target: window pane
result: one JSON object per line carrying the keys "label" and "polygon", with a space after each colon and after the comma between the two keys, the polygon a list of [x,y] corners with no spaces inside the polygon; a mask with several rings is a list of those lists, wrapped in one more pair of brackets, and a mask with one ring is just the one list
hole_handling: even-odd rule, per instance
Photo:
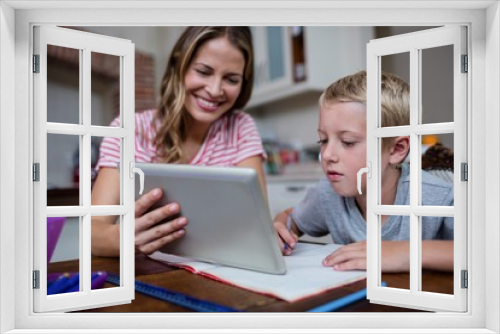
{"label": "window pane", "polygon": [[81,291],[79,283],[80,253],[80,217],[47,217],[47,273],[47,295]]}
{"label": "window pane", "polygon": [[[388,216],[379,216],[381,220],[381,249],[382,277],[382,282],[384,279],[384,275],[389,275],[398,272],[398,286],[391,286],[391,288],[396,288],[409,290],[410,284],[409,266],[410,262],[410,248],[409,244],[410,230],[410,220],[409,216],[401,216],[392,215]],[[393,265],[398,262],[398,266]],[[406,267],[402,269],[400,266]]]}
{"label": "window pane", "polygon": [[79,94],[80,86],[80,50],[52,45],[47,45],[47,121],[50,122],[80,124],[80,98]]}
{"label": "window pane", "polygon": [[[91,168],[92,182],[92,205],[121,205],[123,202],[121,196],[120,168],[121,158],[123,154],[121,151],[122,144],[122,139],[114,137],[92,137],[93,148],[91,165],[86,168]],[[95,149],[99,140],[102,143]],[[103,196],[104,191],[106,194]]]}
{"label": "window pane", "polygon": [[92,90],[91,105],[92,110],[91,117],[91,124],[101,126],[119,126],[116,124],[110,125],[114,119],[119,116],[120,110],[120,57],[112,55],[95,52],[91,52],[91,92]]}
{"label": "window pane", "polygon": [[76,206],[80,205],[79,167],[80,163],[80,140],[79,136],[75,135],[47,134],[47,206]]}
{"label": "window pane", "polygon": [[453,45],[448,45],[435,48],[425,49],[421,50],[421,88],[422,92],[421,99],[422,104],[421,108],[421,124],[448,122],[454,122],[454,96],[453,91],[454,85],[453,64],[454,66],[453,55]]}
{"label": "window pane", "polygon": [[[398,137],[387,137],[379,139],[380,155],[379,159],[380,163],[378,176],[381,187],[381,193],[378,194],[378,203],[381,205],[410,205],[410,180],[409,153],[409,136],[400,136]],[[399,150],[398,153],[393,152]]]}
{"label": "window pane", "polygon": [[[385,94],[382,93],[380,110],[381,111],[380,120],[380,127],[398,126],[409,125],[409,109],[404,113],[399,104],[394,104],[394,99],[387,99],[382,98]],[[387,72],[396,75],[409,84],[410,82],[410,52],[403,52],[405,53],[387,55],[381,57],[381,68],[383,72]],[[397,87],[391,87],[390,85],[399,85],[395,83],[391,84],[389,83],[388,89],[393,89]],[[400,117],[400,115],[404,114],[406,113],[406,117]],[[409,95],[407,99],[408,102],[407,107],[409,107]],[[384,83],[382,83],[382,87],[384,87]]]}
{"label": "window pane", "polygon": [[[421,221],[422,261],[428,261],[431,259],[433,263],[433,268],[429,269],[424,263],[421,264],[422,272],[422,280],[421,291],[448,294],[453,294],[453,281],[454,277],[453,270],[454,266],[453,257],[454,221],[453,217],[422,216]],[[434,240],[436,239],[446,239],[444,240]]]}
{"label": "window pane", "polygon": [[422,150],[421,193],[421,205],[442,206],[453,206],[454,191],[453,187],[454,167],[453,142],[454,134],[440,134],[438,135],[429,135],[421,136]]}
{"label": "window pane", "polygon": [[[116,285],[105,282],[107,275],[111,273],[120,276],[120,267],[122,248],[120,244],[121,234],[121,222],[119,216],[92,216],[92,222],[91,229],[94,229],[97,224],[108,223],[113,224],[117,229],[117,233],[112,235],[117,237],[116,241],[117,251],[116,255],[109,257],[92,256],[91,261],[91,290],[116,287]],[[91,242],[99,242],[98,238],[94,236]],[[109,236],[105,237],[109,239]]]}

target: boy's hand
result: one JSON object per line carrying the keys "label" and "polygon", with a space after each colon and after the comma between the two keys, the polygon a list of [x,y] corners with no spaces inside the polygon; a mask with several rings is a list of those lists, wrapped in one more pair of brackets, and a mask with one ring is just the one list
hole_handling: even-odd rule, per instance
{"label": "boy's hand", "polygon": [[[326,257],[323,261],[323,265],[333,267],[333,269],[341,271],[346,270],[366,270],[367,266],[366,253],[366,241],[355,243],[347,245],[341,247]],[[382,272],[386,273],[395,272],[409,272],[409,241],[382,241]]]}
{"label": "boy's hand", "polygon": [[[278,235],[278,243],[283,255],[290,255],[298,240],[298,236],[292,230],[287,228],[286,223],[279,220],[274,221],[274,227]],[[286,247],[284,246],[286,242]]]}

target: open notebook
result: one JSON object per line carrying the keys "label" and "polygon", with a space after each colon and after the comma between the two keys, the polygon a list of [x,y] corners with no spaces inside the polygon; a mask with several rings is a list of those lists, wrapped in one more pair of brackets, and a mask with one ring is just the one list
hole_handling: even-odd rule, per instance
{"label": "open notebook", "polygon": [[336,271],[329,267],[323,267],[321,263],[324,258],[340,246],[333,244],[324,245],[299,243],[291,256],[284,257],[287,271],[285,275],[276,275],[263,273],[194,260],[169,254],[157,252],[149,256],[153,259],[164,262],[219,281],[259,293],[273,296],[287,301],[292,302],[359,280],[366,278],[366,271],[348,271],[344,272]]}

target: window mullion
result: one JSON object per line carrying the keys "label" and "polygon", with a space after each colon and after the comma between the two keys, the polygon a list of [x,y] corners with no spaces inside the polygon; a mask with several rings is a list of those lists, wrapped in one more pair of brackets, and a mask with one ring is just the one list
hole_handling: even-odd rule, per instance
{"label": "window mullion", "polygon": [[412,132],[418,135],[432,135],[443,134],[454,133],[454,131],[455,127],[454,122],[443,122],[443,123],[421,124],[412,126],[411,129]]}
{"label": "window mullion", "polygon": [[455,217],[455,210],[454,206],[420,206],[412,207],[408,205],[378,205],[373,208],[372,212],[378,215],[397,215],[401,216],[406,215],[415,214],[419,216],[430,216]]}
{"label": "window mullion", "polygon": [[373,130],[373,135],[380,138],[389,137],[406,136],[412,133],[422,136],[423,135],[428,135],[447,134],[455,132],[455,126],[454,122],[447,122],[443,123],[423,124],[410,126],[388,127],[378,128]]}
{"label": "window mullion", "polygon": [[126,136],[130,131],[121,128],[103,127],[99,126],[91,126],[89,130],[92,136],[109,137],[122,138]]}
{"label": "window mullion", "polygon": [[[410,128],[413,130],[420,122],[421,90],[420,81],[421,83],[421,62],[419,50],[413,47],[410,51],[410,87],[412,87],[410,95]],[[414,293],[418,292],[421,273],[419,265],[420,244],[418,239],[419,231],[419,217],[412,212],[410,214],[410,291]],[[420,151],[419,137],[412,131],[410,134],[410,161],[412,162],[410,165],[410,208],[416,208],[420,202],[420,194],[419,185],[420,174],[418,171],[419,164],[418,163]]]}
{"label": "window mullion", "polygon": [[420,217],[412,213],[410,216],[410,290],[412,294],[418,293],[421,279],[421,272],[419,264],[420,264],[420,243],[418,239],[419,233],[419,227]]}
{"label": "window mullion", "polygon": [[[371,178],[367,178],[367,296],[372,298],[376,293],[376,287],[380,286],[380,243],[376,240],[379,240],[379,222],[377,214],[372,210],[378,205],[376,193],[378,192],[377,181],[378,161],[377,154],[369,154],[372,152],[378,152],[378,137],[372,132],[367,131],[367,135],[371,135],[367,140],[367,162],[371,162]],[[381,59],[372,52],[371,44],[367,44],[367,100],[372,102],[367,104],[367,129],[374,130],[378,128],[378,117],[380,74]]]}
{"label": "window mullion", "polygon": [[121,56],[120,63],[120,68],[123,79],[120,84],[120,92],[129,92],[129,94],[120,93],[120,114],[122,118],[124,130],[127,131],[127,135],[122,139],[123,154],[121,179],[122,187],[122,202],[125,207],[129,209],[128,213],[121,217],[121,245],[122,257],[120,265],[120,276],[123,280],[122,285],[130,291],[131,300],[134,298],[134,281],[135,263],[134,230],[135,219],[134,180],[131,180],[130,169],[132,163],[134,163],[135,143],[134,133],[135,123],[134,116],[135,112],[134,107],[134,70],[135,58],[133,53]]}
{"label": "window mullion", "polygon": [[[91,123],[91,52],[89,48],[82,49],[82,61],[81,70],[82,74],[81,87],[81,115],[82,125],[89,130]],[[82,233],[80,238],[82,252],[81,257],[83,266],[80,277],[82,282],[83,291],[90,294],[91,286],[91,215],[89,209],[81,220]],[[91,199],[91,177],[90,173],[91,159],[91,135],[89,131],[82,136],[80,171],[80,179],[81,199],[83,206],[90,209]]]}

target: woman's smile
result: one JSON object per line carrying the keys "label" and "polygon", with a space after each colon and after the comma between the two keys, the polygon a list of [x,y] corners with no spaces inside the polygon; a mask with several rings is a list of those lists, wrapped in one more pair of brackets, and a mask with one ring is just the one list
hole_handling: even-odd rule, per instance
{"label": "woman's smile", "polygon": [[206,99],[200,96],[193,94],[194,98],[195,96],[197,106],[201,109],[206,112],[214,112],[225,102],[223,101],[218,101]]}

